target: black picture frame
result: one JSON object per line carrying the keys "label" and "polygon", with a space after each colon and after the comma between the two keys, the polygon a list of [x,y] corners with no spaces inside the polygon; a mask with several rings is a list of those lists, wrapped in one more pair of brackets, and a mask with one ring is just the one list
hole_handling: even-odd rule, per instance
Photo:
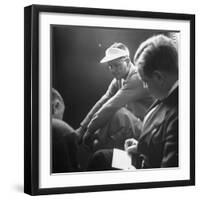
{"label": "black picture frame", "polygon": [[[162,13],[158,12],[134,11],[121,10],[101,9],[92,8],[72,7],[37,5],[32,5],[24,8],[24,92],[25,90],[24,97],[24,192],[31,195],[57,194],[62,193],[92,192],[97,191],[122,190],[131,189],[152,188],[165,187],[195,185],[195,15],[189,14]],[[88,14],[92,16],[97,16],[124,17],[131,18],[135,17],[145,19],[151,18],[152,19],[162,19],[182,21],[184,20],[189,22],[190,26],[190,105],[190,166],[189,179],[184,180],[162,181],[157,182],[127,183],[101,185],[83,186],[63,187],[43,188],[39,188],[39,116],[40,112],[39,101],[40,96],[39,91],[39,75],[40,77],[39,60],[39,17],[40,13],[81,14],[83,15]]]}

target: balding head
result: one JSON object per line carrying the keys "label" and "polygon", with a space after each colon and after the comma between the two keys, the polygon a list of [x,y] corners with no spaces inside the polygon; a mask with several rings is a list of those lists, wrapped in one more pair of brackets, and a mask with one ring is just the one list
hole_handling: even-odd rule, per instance
{"label": "balding head", "polygon": [[52,89],[52,116],[53,118],[62,119],[63,117],[64,111],[65,109],[65,105],[62,97],[59,93],[58,91],[53,88]]}

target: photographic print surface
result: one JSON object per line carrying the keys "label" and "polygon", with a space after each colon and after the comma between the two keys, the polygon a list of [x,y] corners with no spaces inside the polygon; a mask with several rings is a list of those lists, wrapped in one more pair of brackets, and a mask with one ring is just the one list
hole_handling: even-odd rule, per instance
{"label": "photographic print surface", "polygon": [[[125,29],[97,27],[55,25],[51,25],[51,73],[53,93],[52,98],[57,98],[53,95],[58,92],[65,107],[59,112],[63,112],[61,120],[65,125],[62,130],[62,124],[60,123],[61,134],[59,131],[59,121],[54,119],[60,117],[55,114],[54,100],[51,101],[54,108],[52,111],[52,152],[51,156],[52,162],[52,173],[83,172],[105,170],[114,170],[119,169],[136,170],[136,162],[137,158],[133,155],[129,155],[124,146],[126,139],[133,138],[139,141],[142,130],[143,121],[147,112],[156,99],[150,92],[146,94],[142,86],[142,80],[137,79],[137,72],[131,75],[135,86],[131,89],[126,89],[126,85],[120,84],[128,77],[118,78],[109,67],[110,62],[102,63],[100,62],[105,55],[105,52],[111,45],[120,43],[127,47],[129,54],[129,58],[128,65],[124,67],[127,71],[127,77],[130,70],[129,65],[133,65],[135,72],[137,68],[134,64],[134,56],[141,43],[154,36],[162,35],[172,39],[178,53],[178,40],[180,32],[171,30]],[[81,127],[85,123],[87,127],[94,117],[96,117],[95,131],[91,135],[91,141],[85,144],[83,135],[87,133],[87,128],[83,130],[80,137],[78,136]],[[158,154],[155,151],[152,160],[160,160],[147,168],[156,168],[163,167],[161,161]],[[170,163],[165,167],[178,167],[178,132],[176,142],[177,147],[173,152],[177,153],[177,164]],[[126,98],[126,93],[122,94],[125,89],[131,96]],[[143,109],[139,111],[134,108],[134,106]],[[163,152],[164,145],[158,149]],[[160,124],[165,123],[165,116]],[[178,95],[174,102],[178,101]],[[106,159],[100,158],[104,155]],[[162,62],[167,64],[167,60]],[[119,101],[116,106],[115,101]],[[132,108],[129,104],[134,104]],[[155,131],[154,126],[151,131]],[[124,155],[119,153],[123,151]],[[128,161],[130,158],[130,167]],[[116,80],[117,84],[113,84]],[[139,163],[137,168],[140,168]],[[118,152],[117,150],[123,150]]]}

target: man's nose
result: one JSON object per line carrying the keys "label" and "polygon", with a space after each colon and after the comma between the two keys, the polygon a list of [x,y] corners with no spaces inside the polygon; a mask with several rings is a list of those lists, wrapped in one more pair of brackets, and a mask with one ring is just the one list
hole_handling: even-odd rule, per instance
{"label": "man's nose", "polygon": [[110,70],[113,74],[116,70],[114,68],[111,68]]}
{"label": "man's nose", "polygon": [[148,88],[148,84],[145,82],[143,82],[143,88],[147,88],[146,89]]}
{"label": "man's nose", "polygon": [[114,66],[110,66],[111,71],[114,71],[112,72],[117,71],[117,68]]}

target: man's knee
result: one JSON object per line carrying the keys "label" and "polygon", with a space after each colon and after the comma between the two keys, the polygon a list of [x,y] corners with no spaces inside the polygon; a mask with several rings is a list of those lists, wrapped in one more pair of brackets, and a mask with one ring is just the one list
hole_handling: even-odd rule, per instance
{"label": "man's knee", "polygon": [[127,114],[127,112],[130,112],[127,108],[123,107],[119,109],[115,112],[115,113],[113,117],[113,118],[117,118],[121,116],[123,116]]}
{"label": "man's knee", "polygon": [[118,110],[118,111],[115,115],[113,119],[113,124],[117,124],[120,127],[124,127],[126,131],[127,130],[131,130],[132,134],[131,137],[133,137],[137,140],[141,133],[142,123],[142,121],[132,113],[132,112],[125,108],[122,108]]}
{"label": "man's knee", "polygon": [[112,169],[111,163],[112,163],[113,150],[111,149],[102,149],[104,150],[99,150],[94,153],[89,162],[88,166],[88,170],[94,171],[95,170],[108,170]]}

